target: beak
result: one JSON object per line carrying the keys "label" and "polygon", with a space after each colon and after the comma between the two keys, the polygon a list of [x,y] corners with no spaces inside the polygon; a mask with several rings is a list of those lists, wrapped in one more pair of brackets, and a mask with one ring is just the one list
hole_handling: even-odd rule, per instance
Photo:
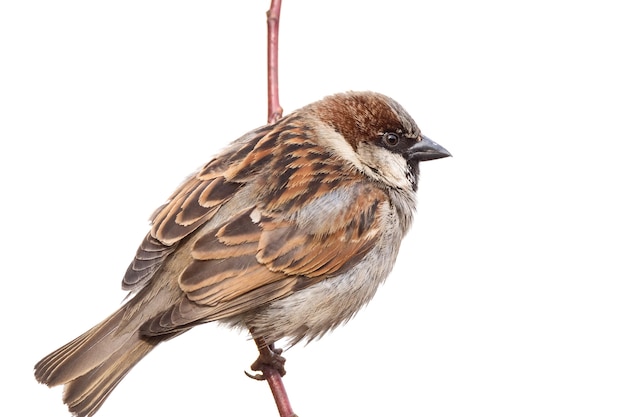
{"label": "beak", "polygon": [[435,142],[425,136],[421,136],[422,139],[408,149],[408,153],[410,158],[418,161],[426,161],[448,157],[452,156],[449,151],[444,148]]}

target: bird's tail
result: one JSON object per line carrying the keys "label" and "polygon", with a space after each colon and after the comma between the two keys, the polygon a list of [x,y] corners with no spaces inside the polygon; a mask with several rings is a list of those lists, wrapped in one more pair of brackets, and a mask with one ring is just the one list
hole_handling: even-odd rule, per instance
{"label": "bird's tail", "polygon": [[160,342],[166,337],[147,338],[142,337],[139,331],[138,317],[132,318],[127,317],[128,303],[111,316],[82,335],[48,355],[35,365],[35,376],[38,381],[49,386],[65,385],[63,399],[71,412],[80,417],[92,416],[116,386],[135,364],[153,349]]}

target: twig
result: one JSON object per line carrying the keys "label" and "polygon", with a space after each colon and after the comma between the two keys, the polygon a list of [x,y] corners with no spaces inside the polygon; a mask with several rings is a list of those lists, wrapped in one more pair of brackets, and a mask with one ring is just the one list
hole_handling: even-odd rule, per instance
{"label": "twig", "polygon": [[281,4],[281,0],[271,0],[270,8],[267,12],[267,20],[268,42],[267,49],[268,53],[267,57],[268,79],[268,123],[273,123],[282,117],[283,110],[279,102],[278,73],[278,49],[279,27]]}
{"label": "twig", "polygon": [[[290,404],[282,379],[280,371],[276,367],[264,362],[269,360],[270,358],[278,356],[284,364],[284,358],[280,357],[281,349],[274,350],[273,345],[268,346],[263,338],[259,337],[254,339],[260,354],[259,359],[253,365],[253,369],[261,370],[261,375],[257,376],[248,374],[252,379],[266,380],[272,392],[280,417],[297,417]],[[258,368],[255,366],[258,362]]]}
{"label": "twig", "polygon": [[291,406],[280,374],[275,369],[265,366],[262,372],[266,379],[274,397],[280,417],[297,417]]}

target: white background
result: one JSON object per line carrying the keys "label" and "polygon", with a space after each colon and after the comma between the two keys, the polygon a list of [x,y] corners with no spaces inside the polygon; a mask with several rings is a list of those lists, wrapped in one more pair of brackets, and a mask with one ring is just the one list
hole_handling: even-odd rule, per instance
{"label": "white background", "polygon": [[[376,90],[396,98],[414,117],[424,132],[450,150],[455,157],[423,164],[417,219],[404,244],[395,270],[369,306],[349,324],[318,342],[288,350],[288,376],[284,379],[296,413],[305,416],[409,415],[427,416],[626,416],[626,208],[624,151],[626,147],[626,15],[618,1],[384,1],[286,0],[283,6],[280,56],[281,100],[286,113],[331,93],[348,90]],[[188,174],[232,140],[266,120],[265,13],[270,1],[124,1],[96,2],[74,1],[6,1],[0,7],[0,162],[2,237],[2,344],[0,416],[67,416],[60,390],[37,385],[31,371],[36,360],[98,322],[118,307],[125,294],[118,288],[125,270],[148,227],[147,218]],[[197,415],[208,416],[277,415],[267,385],[247,379],[243,372],[256,356],[254,344],[241,335],[210,323],[159,347],[130,372],[107,401],[97,416]]]}

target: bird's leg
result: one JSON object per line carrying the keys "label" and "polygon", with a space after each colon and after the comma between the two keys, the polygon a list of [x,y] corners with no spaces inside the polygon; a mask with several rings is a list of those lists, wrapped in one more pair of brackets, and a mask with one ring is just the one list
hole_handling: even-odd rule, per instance
{"label": "bird's leg", "polygon": [[246,372],[247,375],[252,378],[258,380],[265,380],[268,378],[266,374],[268,368],[277,371],[282,378],[286,373],[285,366],[286,359],[281,354],[283,350],[275,347],[273,343],[267,344],[263,337],[259,337],[254,339],[259,351],[259,357],[255,360],[251,366],[251,370],[261,372],[256,374],[250,374]]}
{"label": "bird's leg", "polygon": [[[254,339],[259,351],[259,356],[251,366],[251,370],[260,372],[253,375],[247,372],[246,375],[255,380],[266,380],[271,390],[275,400],[280,417],[297,417],[291,406],[283,383],[282,378],[286,373],[284,366],[285,362],[285,358],[281,356],[282,350],[273,346],[273,343],[267,344],[266,340],[262,337],[255,337]],[[251,333],[254,334],[253,328],[250,328]]]}

